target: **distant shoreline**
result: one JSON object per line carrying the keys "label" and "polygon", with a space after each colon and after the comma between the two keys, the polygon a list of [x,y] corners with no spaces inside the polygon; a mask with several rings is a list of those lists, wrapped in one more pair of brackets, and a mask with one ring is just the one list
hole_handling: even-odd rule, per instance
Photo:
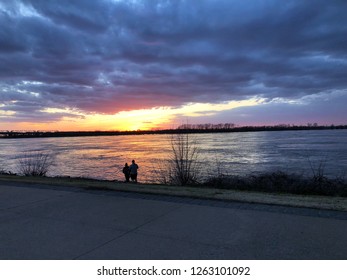
{"label": "distant shoreline", "polygon": [[187,133],[191,134],[214,133],[248,132],[271,131],[296,131],[319,130],[336,130],[347,129],[347,125],[331,125],[327,126],[313,125],[309,126],[281,125],[277,125],[275,126],[248,126],[228,128],[223,128],[203,129],[195,128],[191,129],[183,128],[174,129],[152,130],[123,131],[0,131],[0,138],[30,138],[53,137],[75,137],[98,136],[107,136],[130,135],[139,135],[170,134],[174,134]]}

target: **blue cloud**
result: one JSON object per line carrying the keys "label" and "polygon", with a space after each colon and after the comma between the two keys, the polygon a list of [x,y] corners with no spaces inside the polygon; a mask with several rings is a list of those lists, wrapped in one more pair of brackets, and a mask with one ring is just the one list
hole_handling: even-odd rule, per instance
{"label": "blue cloud", "polygon": [[[306,96],[323,94],[347,88],[346,70],[347,62],[347,30],[347,1],[302,1],[296,0],[284,1],[236,1],[232,0],[204,1],[115,1],[22,0],[0,2],[0,77],[1,82],[0,105],[15,100],[25,103],[28,97],[22,92],[33,88],[39,94],[34,101],[36,106],[28,108],[33,114],[48,105],[57,108],[73,107],[89,112],[112,113],[124,110],[162,106],[178,106],[191,102],[219,102],[245,99],[257,96],[269,101],[279,98],[298,100]],[[23,85],[21,81],[30,81],[39,83]]]}

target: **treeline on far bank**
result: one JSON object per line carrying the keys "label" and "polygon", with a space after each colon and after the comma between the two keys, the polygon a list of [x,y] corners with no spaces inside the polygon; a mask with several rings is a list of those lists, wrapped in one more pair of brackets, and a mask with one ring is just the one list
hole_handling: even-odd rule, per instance
{"label": "treeline on far bank", "polygon": [[146,130],[126,131],[7,131],[0,131],[0,138],[24,138],[47,137],[67,137],[90,136],[104,136],[127,135],[156,134],[166,134],[189,133],[215,133],[238,132],[274,131],[301,130],[317,130],[340,129],[347,129],[347,125],[318,125],[317,123],[304,125],[285,125],[285,124],[270,126],[237,126],[231,123],[225,123],[221,124],[187,124],[181,125],[175,129]]}

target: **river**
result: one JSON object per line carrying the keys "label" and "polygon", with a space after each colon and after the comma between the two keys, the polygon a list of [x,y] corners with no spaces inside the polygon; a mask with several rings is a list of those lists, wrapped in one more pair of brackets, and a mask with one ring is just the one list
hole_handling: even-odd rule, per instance
{"label": "river", "polygon": [[[292,172],[310,176],[321,166],[325,175],[333,178],[346,176],[347,170],[347,130],[312,130],[308,131],[279,131],[191,134],[189,138],[195,141],[198,148],[198,158],[203,176],[213,175],[219,172],[228,175],[247,175],[256,173],[277,171]],[[54,160],[47,176],[64,176],[83,177],[112,180],[123,180],[122,168],[125,162],[131,163],[131,159],[135,159],[139,166],[139,182],[152,182],[158,180],[153,175],[153,171],[158,170],[171,155],[171,135],[134,135],[128,136],[122,135],[120,136],[112,136],[51,138],[0,139],[0,170],[18,172],[18,163],[21,158],[31,156],[37,153],[48,153]]]}

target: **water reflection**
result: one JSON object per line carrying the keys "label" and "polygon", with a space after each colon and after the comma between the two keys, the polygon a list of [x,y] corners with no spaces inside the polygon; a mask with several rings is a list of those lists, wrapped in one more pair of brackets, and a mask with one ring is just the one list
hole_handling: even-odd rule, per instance
{"label": "water reflection", "polygon": [[[202,174],[216,174],[218,166],[224,174],[242,175],[257,172],[280,170],[291,172],[311,174],[310,162],[314,167],[325,161],[325,173],[330,176],[340,176],[345,174],[347,162],[347,149],[346,144],[347,130],[334,131],[329,129],[326,131],[296,131],[199,134],[190,136],[197,142],[200,151],[199,158],[201,162]],[[53,167],[48,175],[53,176],[58,175],[63,176],[86,177],[113,180],[123,180],[122,168],[126,162],[130,163],[133,158],[139,165],[139,181],[150,183],[153,179],[151,174],[159,164],[169,158],[171,153],[170,136],[166,135],[133,135],[127,136],[57,138],[14,139],[0,139],[0,169],[17,172],[18,159],[25,154],[36,152],[50,153],[56,158]]]}

